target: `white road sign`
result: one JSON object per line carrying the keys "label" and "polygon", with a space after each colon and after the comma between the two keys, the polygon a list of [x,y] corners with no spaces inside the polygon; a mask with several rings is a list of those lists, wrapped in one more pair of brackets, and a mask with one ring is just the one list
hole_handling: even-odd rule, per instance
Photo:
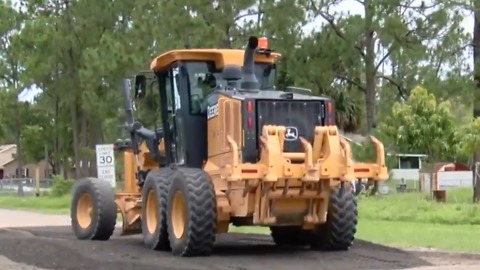
{"label": "white road sign", "polygon": [[116,186],[115,166],[114,153],[114,144],[97,144],[96,147],[97,172],[98,178],[110,182],[110,183],[114,189]]}

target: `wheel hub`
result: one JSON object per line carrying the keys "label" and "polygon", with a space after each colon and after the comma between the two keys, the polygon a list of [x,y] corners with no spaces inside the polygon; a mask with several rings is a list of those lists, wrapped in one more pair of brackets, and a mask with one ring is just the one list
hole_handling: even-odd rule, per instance
{"label": "wheel hub", "polygon": [[77,216],[78,224],[84,229],[88,228],[90,225],[92,221],[93,212],[93,208],[92,197],[88,194],[85,194],[81,195],[78,201],[77,208]]}
{"label": "wheel hub", "polygon": [[184,198],[181,192],[180,191],[176,191],[174,196],[171,215],[172,222],[173,228],[173,232],[176,238],[178,239],[182,237],[184,233],[185,228],[186,216],[186,207]]}
{"label": "wheel hub", "polygon": [[146,211],[146,222],[149,233],[154,234],[156,230],[158,222],[157,215],[157,204],[156,195],[153,189],[150,189],[147,196]]}

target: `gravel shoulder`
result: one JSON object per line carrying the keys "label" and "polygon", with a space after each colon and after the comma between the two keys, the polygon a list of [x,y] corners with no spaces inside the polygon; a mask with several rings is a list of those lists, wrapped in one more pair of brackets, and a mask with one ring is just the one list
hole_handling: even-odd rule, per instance
{"label": "gravel shoulder", "polygon": [[1,209],[0,207],[0,228],[26,227],[52,226],[66,226],[70,224],[70,217],[65,215],[57,215],[37,213],[30,212],[26,211],[15,210]]}

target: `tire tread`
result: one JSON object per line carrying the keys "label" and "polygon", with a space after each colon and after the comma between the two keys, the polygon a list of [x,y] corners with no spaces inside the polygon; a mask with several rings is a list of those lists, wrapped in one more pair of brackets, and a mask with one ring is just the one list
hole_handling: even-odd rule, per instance
{"label": "tire tread", "polygon": [[313,237],[311,245],[313,249],[319,249],[329,251],[337,251],[348,250],[352,245],[355,239],[358,212],[357,207],[357,200],[353,189],[351,185],[347,184],[342,187],[340,185],[332,189],[330,197],[327,218],[327,222],[319,227],[315,230],[315,237]]}
{"label": "tire tread", "polygon": [[216,220],[217,216],[216,209],[216,197],[212,182],[209,176],[202,169],[186,168],[180,168],[178,172],[182,174],[189,194],[185,194],[187,202],[189,225],[186,231],[187,237],[185,244],[181,248],[177,249],[172,248],[174,255],[186,257],[197,256],[209,256],[212,252],[216,234]]}
{"label": "tire tread", "polygon": [[83,235],[79,235],[79,233],[75,232],[77,238],[84,240],[95,240],[104,241],[109,240],[115,230],[117,214],[117,207],[115,201],[115,194],[109,182],[100,179],[88,177],[90,178],[84,178],[76,181],[72,189],[71,220],[73,226],[78,226],[72,214],[77,212],[73,209],[76,208],[76,201],[80,195],[76,192],[82,187],[85,186],[90,192],[96,211],[92,221],[94,224],[93,228],[87,233]]}

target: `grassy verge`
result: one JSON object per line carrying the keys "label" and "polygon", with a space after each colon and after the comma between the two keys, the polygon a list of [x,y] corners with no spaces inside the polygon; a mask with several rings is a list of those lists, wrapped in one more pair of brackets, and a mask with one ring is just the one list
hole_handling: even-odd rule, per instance
{"label": "grassy verge", "polygon": [[17,196],[9,194],[2,194],[0,197],[0,208],[34,211],[35,212],[54,214],[69,214],[70,200],[70,195],[60,196],[62,197],[44,196],[36,197],[29,194],[22,197]]}
{"label": "grassy verge", "polygon": [[386,196],[366,197],[359,198],[359,215],[361,219],[379,221],[412,222],[433,224],[456,225],[462,225],[466,224],[475,225],[480,225],[480,204],[471,204],[471,189],[467,188],[461,188],[447,191],[447,203],[437,203],[426,198],[428,194],[418,193],[414,193],[394,194]]}
{"label": "grassy verge", "polygon": [[392,245],[400,247],[429,247],[444,250],[472,252],[480,252],[480,246],[477,241],[480,237],[480,225],[455,225],[433,224],[409,222],[374,221],[370,220],[360,219],[357,228],[357,238],[383,244]]}
{"label": "grassy verge", "polygon": [[[400,247],[426,247],[444,250],[471,252],[480,252],[480,246],[477,241],[480,237],[480,225],[454,225],[430,224],[410,222],[371,221],[373,220],[360,219],[357,228],[356,238],[378,243]],[[239,227],[231,226],[230,232],[269,234],[269,227]]]}

